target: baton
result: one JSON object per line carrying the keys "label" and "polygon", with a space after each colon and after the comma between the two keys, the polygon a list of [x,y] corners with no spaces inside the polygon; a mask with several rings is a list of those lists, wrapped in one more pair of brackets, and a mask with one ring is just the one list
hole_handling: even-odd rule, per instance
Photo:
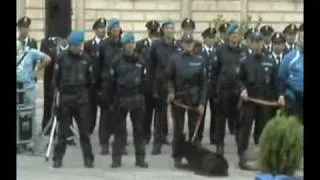
{"label": "baton", "polygon": [[[196,126],[192,137],[191,142],[194,142],[196,138],[200,125],[202,120],[203,114],[200,114],[199,112],[199,117],[198,115]],[[197,110],[198,109],[190,106],[188,106],[179,102],[175,100],[173,100],[172,103],[173,104],[179,107],[183,108],[187,110],[190,110],[198,112]]]}
{"label": "baton", "polygon": [[[249,97],[245,100],[248,101],[258,104],[266,106],[270,106],[277,107],[281,105],[278,102],[274,101],[269,101],[256,98]],[[239,108],[241,108],[243,102],[244,101],[240,99],[237,106]]]}

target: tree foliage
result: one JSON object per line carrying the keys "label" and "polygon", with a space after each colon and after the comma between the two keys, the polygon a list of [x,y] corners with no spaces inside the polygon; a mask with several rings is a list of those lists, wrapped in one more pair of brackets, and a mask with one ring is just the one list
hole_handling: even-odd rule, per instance
{"label": "tree foliage", "polygon": [[271,120],[269,122],[264,129],[259,142],[259,155],[258,162],[262,171],[267,173],[278,174],[282,174],[290,176],[294,175],[295,171],[299,168],[302,156],[303,156],[303,126],[299,122],[297,118],[292,116],[288,117],[284,115],[280,110],[277,115]]}

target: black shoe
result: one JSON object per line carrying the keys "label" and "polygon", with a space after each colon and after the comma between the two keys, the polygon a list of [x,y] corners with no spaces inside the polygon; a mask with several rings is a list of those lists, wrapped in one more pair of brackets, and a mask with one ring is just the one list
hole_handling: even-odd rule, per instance
{"label": "black shoe", "polygon": [[112,160],[111,168],[116,168],[121,167],[121,156],[114,156],[113,155]]}
{"label": "black shoe", "polygon": [[93,162],[93,160],[89,158],[86,158],[84,161],[84,166],[87,168],[93,168],[94,167]]}
{"label": "black shoe", "polygon": [[217,145],[216,149],[216,153],[222,155],[224,155],[224,146],[222,145]]}
{"label": "black shoe", "polygon": [[145,137],[144,140],[146,145],[149,144],[151,138],[147,137]]}
{"label": "black shoe", "polygon": [[105,145],[101,145],[101,150],[100,154],[103,155],[108,155],[109,153],[109,145],[107,144]]}
{"label": "black shoe", "polygon": [[69,138],[68,138],[66,142],[68,144],[66,145],[72,146],[76,146],[77,145],[74,139],[73,138],[73,137]]}
{"label": "black shoe", "polygon": [[62,167],[62,160],[54,160],[53,163],[53,168],[58,168]]}
{"label": "black shoe", "polygon": [[157,155],[161,154],[161,144],[159,143],[155,143],[153,146],[153,148],[151,154],[153,155]]}
{"label": "black shoe", "polygon": [[210,143],[211,145],[215,145],[216,144],[216,140],[212,139],[211,138]]}
{"label": "black shoe", "polygon": [[166,145],[170,145],[170,143],[167,138],[165,138],[162,143],[162,144]]}
{"label": "black shoe", "polygon": [[148,168],[148,164],[149,163],[145,162],[145,156],[143,155],[139,156],[141,155],[137,155],[136,158],[135,166],[143,168]]}
{"label": "black shoe", "polygon": [[124,147],[122,153],[122,155],[128,155],[128,151],[127,151],[126,147]]}
{"label": "black shoe", "polygon": [[177,158],[175,159],[174,160],[174,167],[178,168],[182,168],[183,167],[182,160],[183,159]]}

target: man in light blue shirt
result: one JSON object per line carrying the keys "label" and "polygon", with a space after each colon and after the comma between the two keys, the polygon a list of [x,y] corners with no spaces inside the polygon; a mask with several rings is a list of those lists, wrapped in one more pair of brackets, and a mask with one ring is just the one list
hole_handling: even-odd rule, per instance
{"label": "man in light blue shirt", "polygon": [[[29,48],[23,45],[23,43],[19,40],[17,40],[16,43],[16,56],[17,54],[16,59],[17,63],[16,68],[17,78],[17,82],[18,86],[24,90],[23,104],[27,106],[31,106],[34,107],[33,110],[33,121],[35,121],[35,117],[36,93],[35,87],[36,85],[35,78],[38,74],[38,72],[46,66],[51,60],[51,58],[47,55],[35,49]],[[33,123],[33,137],[35,134],[35,123]],[[35,69],[34,64],[38,64],[38,65]]]}

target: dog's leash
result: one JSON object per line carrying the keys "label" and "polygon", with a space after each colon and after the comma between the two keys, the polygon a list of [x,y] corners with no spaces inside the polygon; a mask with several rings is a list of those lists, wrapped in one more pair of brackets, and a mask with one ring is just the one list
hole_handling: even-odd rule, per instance
{"label": "dog's leash", "polygon": [[[198,132],[202,121],[203,114],[200,114],[199,112],[199,117],[198,115],[196,126],[192,137],[191,142],[194,142],[196,138]],[[189,106],[186,105],[175,100],[173,100],[172,103],[173,104],[176,106],[183,108],[187,110],[190,110],[198,112],[197,108],[196,108]]]}
{"label": "dog's leash", "polygon": [[[277,102],[275,101],[269,101],[256,98],[249,97],[245,100],[248,101],[261,105],[268,106],[270,106],[277,107],[281,105]],[[238,102],[237,106],[239,110],[241,108],[243,101],[241,98]]]}

